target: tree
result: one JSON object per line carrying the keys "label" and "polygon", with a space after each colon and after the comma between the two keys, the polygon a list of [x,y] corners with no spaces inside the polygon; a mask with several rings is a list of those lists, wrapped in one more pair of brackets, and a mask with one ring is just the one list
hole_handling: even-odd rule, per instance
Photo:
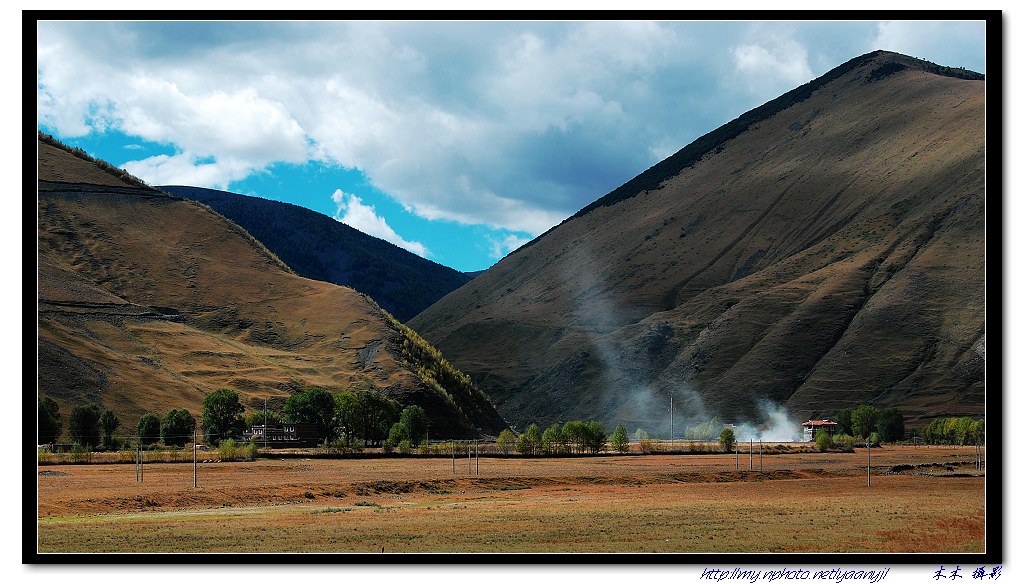
{"label": "tree", "polygon": [[876,431],[878,418],[879,414],[879,410],[873,406],[867,405],[862,405],[855,408],[851,415],[851,419],[853,435],[862,438],[868,438],[871,433]]}
{"label": "tree", "polygon": [[238,393],[229,389],[223,388],[214,391],[207,395],[203,402],[202,426],[205,439],[211,444],[216,445],[222,440],[230,438],[240,438],[244,430],[244,420],[242,416],[244,409],[240,402]]}
{"label": "tree", "polygon": [[581,453],[585,446],[587,429],[585,423],[579,420],[570,420],[563,425],[562,430],[563,437],[569,449],[569,453]]}
{"label": "tree", "polygon": [[880,411],[878,416],[877,427],[880,437],[883,442],[894,442],[903,439],[905,432],[905,428],[903,415],[896,407],[884,409]]}
{"label": "tree", "polygon": [[310,387],[303,392],[293,395],[286,400],[283,413],[286,421],[293,423],[313,425],[316,429],[319,439],[330,441],[335,438],[335,401],[333,396],[325,389],[318,387]]}
{"label": "tree", "polygon": [[94,447],[99,444],[100,440],[99,424],[100,414],[99,408],[95,405],[77,405],[72,410],[69,417],[69,436],[72,442],[85,446]]}
{"label": "tree", "polygon": [[357,400],[357,409],[360,419],[357,424],[357,432],[369,446],[379,446],[387,437],[391,427],[400,418],[401,406],[398,402],[385,396],[378,391],[361,390],[356,394]]}
{"label": "tree", "polygon": [[517,440],[516,445],[516,451],[521,454],[536,455],[541,446],[542,438],[541,432],[535,423],[531,423]]}
{"label": "tree", "polygon": [[629,437],[625,428],[622,424],[618,424],[615,429],[611,437],[611,445],[618,453],[624,453],[628,451],[629,447]]}
{"label": "tree", "polygon": [[196,423],[195,419],[186,409],[171,409],[164,417],[160,425],[160,434],[164,444],[170,446],[183,446],[193,439]]}
{"label": "tree", "polygon": [[351,445],[357,437],[361,438],[362,434],[357,433],[361,425],[362,414],[360,412],[360,406],[359,401],[356,395],[352,393],[339,393],[334,396],[335,404],[335,415],[334,426],[339,436],[345,444]]}
{"label": "tree", "polygon": [[719,441],[724,450],[728,451],[732,451],[736,441],[735,434],[732,428],[727,427],[722,430],[719,437]]}
{"label": "tree", "polygon": [[514,433],[509,429],[507,428],[502,430],[497,438],[495,446],[499,453],[507,456],[515,446],[516,438]]}
{"label": "tree", "polygon": [[402,442],[411,442],[410,437],[410,431],[407,425],[400,421],[393,424],[390,429],[387,440],[388,445],[392,446],[397,445]]}
{"label": "tree", "polygon": [[835,421],[837,422],[837,433],[840,433],[848,435],[853,435],[852,418],[852,409],[842,409],[837,412]]}
{"label": "tree", "polygon": [[541,442],[542,448],[546,453],[553,454],[561,454],[565,448],[565,439],[561,425],[556,422],[542,432]]}
{"label": "tree", "polygon": [[832,438],[824,428],[818,428],[815,438],[817,451],[824,452],[831,448],[832,444]]}
{"label": "tree", "polygon": [[283,420],[280,414],[272,410],[267,410],[259,409],[246,414],[244,418],[246,428],[252,428],[255,426],[273,426],[281,424]]}
{"label": "tree", "polygon": [[120,425],[120,421],[114,413],[110,410],[105,410],[99,419],[99,427],[102,432],[102,444],[105,449],[110,449],[113,444],[113,433]]}
{"label": "tree", "polygon": [[40,444],[50,444],[55,443],[61,434],[62,424],[60,419],[59,406],[54,400],[48,397],[38,398],[38,439]]}
{"label": "tree", "polygon": [[413,446],[418,445],[426,436],[429,420],[425,411],[422,407],[415,405],[411,405],[404,408],[400,415],[399,422],[407,427],[408,431],[408,439]]}
{"label": "tree", "polygon": [[595,420],[591,420],[584,425],[584,447],[592,454],[597,454],[604,450],[607,444],[607,434],[602,423]]}
{"label": "tree", "polygon": [[151,413],[146,413],[141,418],[137,426],[137,431],[139,438],[139,443],[143,445],[148,445],[156,443],[160,438],[160,419],[155,415]]}

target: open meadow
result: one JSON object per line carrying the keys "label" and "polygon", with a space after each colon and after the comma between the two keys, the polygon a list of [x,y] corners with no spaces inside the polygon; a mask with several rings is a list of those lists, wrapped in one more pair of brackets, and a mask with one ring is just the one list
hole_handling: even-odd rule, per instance
{"label": "open meadow", "polygon": [[974,466],[974,448],[891,446],[871,450],[871,487],[867,486],[866,452],[765,454],[762,471],[756,447],[752,458],[741,450],[738,471],[734,454],[636,454],[554,458],[480,457],[478,475],[476,461],[443,457],[313,458],[260,458],[251,462],[199,462],[195,488],[191,461],[148,464],[139,483],[133,463],[38,465],[38,548],[39,553],[85,552],[118,553],[159,552],[215,553],[238,552],[442,552],[446,553],[705,552],[985,552],[985,477]]}

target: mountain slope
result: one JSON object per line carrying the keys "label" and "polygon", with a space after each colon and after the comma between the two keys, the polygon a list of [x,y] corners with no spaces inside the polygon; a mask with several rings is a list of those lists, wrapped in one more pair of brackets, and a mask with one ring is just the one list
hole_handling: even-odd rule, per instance
{"label": "mountain slope", "polygon": [[262,407],[265,397],[278,409],[291,394],[313,384],[336,391],[375,388],[403,403],[424,406],[432,420],[431,435],[467,437],[500,431],[505,423],[484,396],[463,378],[444,386],[429,376],[431,368],[444,369],[440,354],[411,354],[416,336],[364,296],[348,288],[297,276],[240,227],[202,206],[140,185],[130,184],[54,144],[40,140],[38,154],[38,391],[55,399],[65,412],[74,404],[93,403],[114,411],[129,428],[147,411],[161,413],[182,406],[198,417],[206,393],[224,386],[241,392],[245,407]]}
{"label": "mountain slope", "polygon": [[188,186],[162,186],[157,188],[173,195],[201,202],[243,227],[299,274],[306,277],[351,287],[371,297],[386,310],[405,323],[425,308],[469,280],[469,276],[416,255],[385,241],[363,233],[322,214],[295,205],[227,192]]}
{"label": "mountain slope", "polygon": [[476,379],[511,424],[592,418],[667,432],[669,396],[674,397],[676,429],[716,414],[728,421],[766,421],[766,402],[785,406],[794,417],[832,416],[837,409],[865,403],[899,406],[912,424],[937,416],[982,413],[984,404],[984,82],[981,76],[881,51],[860,57],[716,130],[589,206],[418,315],[409,323]]}

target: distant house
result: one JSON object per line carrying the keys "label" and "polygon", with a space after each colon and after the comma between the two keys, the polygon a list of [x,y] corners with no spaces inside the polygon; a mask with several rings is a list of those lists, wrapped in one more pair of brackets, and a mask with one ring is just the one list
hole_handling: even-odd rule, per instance
{"label": "distant house", "polygon": [[804,440],[809,442],[814,440],[818,429],[823,429],[827,432],[829,436],[833,436],[838,426],[838,423],[825,419],[820,420],[809,420],[803,423]]}
{"label": "distant house", "polygon": [[319,436],[315,426],[311,424],[297,424],[286,423],[268,426],[256,425],[246,431],[243,435],[246,440],[254,443],[258,446],[263,446],[280,448],[297,447],[313,447],[319,445]]}

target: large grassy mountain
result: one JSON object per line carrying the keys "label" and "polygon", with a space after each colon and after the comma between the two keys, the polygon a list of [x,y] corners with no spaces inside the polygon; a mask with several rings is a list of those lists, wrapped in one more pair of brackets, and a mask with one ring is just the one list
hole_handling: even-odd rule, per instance
{"label": "large grassy mountain", "polygon": [[838,409],[865,403],[900,407],[912,425],[936,416],[983,413],[985,394],[985,154],[984,145],[985,83],[981,75],[881,51],[861,56],[706,135],[589,206],[418,315],[409,323],[478,381],[511,424],[588,418],[667,431],[670,395],[674,400],[676,430],[688,421],[717,414],[727,421],[766,421],[768,404],[784,406],[793,417],[830,416]]}
{"label": "large grassy mountain", "polygon": [[174,195],[204,203],[245,229],[279,257],[299,275],[351,287],[371,297],[382,307],[404,323],[448,293],[470,280],[469,276],[416,255],[390,243],[366,234],[322,214],[296,205],[222,191],[186,186],[160,186],[159,189]]}
{"label": "large grassy mountain", "polygon": [[500,431],[505,425],[491,403],[435,350],[365,296],[349,288],[300,277],[240,227],[204,206],[129,181],[41,136],[38,147],[38,392],[55,399],[65,413],[75,404],[95,404],[113,410],[129,428],[147,411],[161,414],[180,406],[199,416],[206,393],[225,386],[241,392],[245,406],[262,409],[265,397],[278,409],[291,394],[313,384],[333,391],[374,388],[401,402],[423,406],[432,420],[431,437],[468,437]]}

